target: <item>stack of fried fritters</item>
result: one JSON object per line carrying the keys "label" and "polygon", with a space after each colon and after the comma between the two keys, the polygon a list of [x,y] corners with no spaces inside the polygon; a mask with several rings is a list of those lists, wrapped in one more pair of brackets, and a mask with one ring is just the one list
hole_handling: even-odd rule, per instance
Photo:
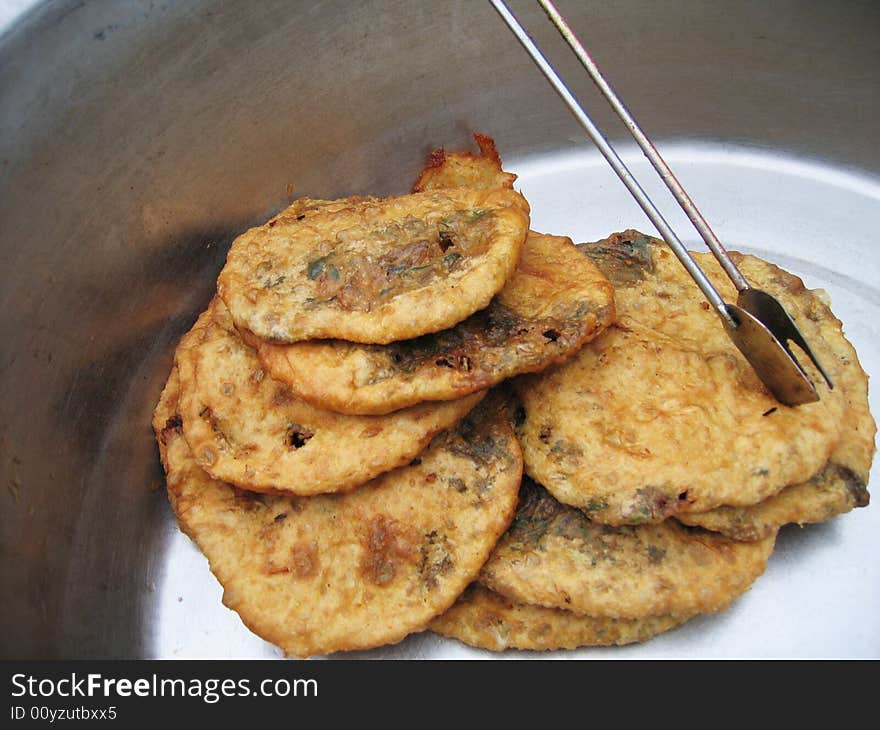
{"label": "stack of fried fritters", "polygon": [[[302,200],[234,241],[212,302],[178,347],[174,367],[154,417],[170,498],[181,527],[201,548],[224,589],[224,600],[254,632],[296,656],[379,646],[428,628],[485,649],[550,649],[637,642],[734,601],[763,571],[782,523],[819,521],[866,504],[875,425],[868,410],[866,378],[828,307],[793,276],[750,256],[737,260],[750,280],[780,296],[837,382],[817,403],[790,409],[772,401],[663,243],[631,230],[591,245],[529,230],[529,204],[512,188],[516,176],[503,170],[492,139],[476,134],[481,154],[436,152],[409,195],[386,199]],[[717,266],[701,261],[726,295]]]}
{"label": "stack of fried fritters", "polygon": [[[515,379],[519,403],[515,429],[523,451],[526,474],[517,515],[469,592],[432,626],[437,631],[486,648],[546,648],[639,640],[699,613],[719,611],[744,592],[763,571],[781,525],[819,522],[868,503],[867,481],[874,453],[875,425],[868,408],[867,379],[842,328],[818,292],[808,291],[799,279],[755,257],[731,254],[752,284],[775,294],[792,314],[836,385],[832,390],[811,370],[821,395],[819,402],[792,408],[776,403],[726,336],[715,315],[664,243],[632,230],[580,247],[615,285],[616,323],[564,364],[547,372]],[[695,256],[728,301],[736,298],[732,285],[708,253]]]}

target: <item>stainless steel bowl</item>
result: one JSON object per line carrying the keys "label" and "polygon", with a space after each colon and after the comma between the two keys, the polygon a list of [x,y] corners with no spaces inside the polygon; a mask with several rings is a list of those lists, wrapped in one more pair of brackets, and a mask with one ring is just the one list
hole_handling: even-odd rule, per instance
{"label": "stainless steel bowl", "polygon": [[[263,2],[87,3],[59,0],[38,4],[0,37],[0,430],[2,590],[2,656],[17,658],[265,655],[274,653],[220,604],[220,590],[199,553],[181,536],[169,508],[149,422],[177,340],[207,303],[231,238],[299,196],[404,193],[432,147],[469,145],[472,129],[491,134],[533,205],[536,227],[584,239],[647,224],[594,154],[575,123],[486,2]],[[829,291],[868,372],[877,374],[880,259],[872,223],[880,223],[880,92],[880,4],[868,1],[787,0],[740,2],[629,1],[559,3],[644,128],[657,140],[728,246],[762,253]],[[574,655],[665,656],[880,656],[880,572],[873,557],[880,546],[880,511],[875,505],[816,527],[784,529],[766,575],[734,607],[640,646]],[[624,138],[535,5],[521,0],[511,3],[615,139]],[[484,656],[426,634],[364,656]]]}

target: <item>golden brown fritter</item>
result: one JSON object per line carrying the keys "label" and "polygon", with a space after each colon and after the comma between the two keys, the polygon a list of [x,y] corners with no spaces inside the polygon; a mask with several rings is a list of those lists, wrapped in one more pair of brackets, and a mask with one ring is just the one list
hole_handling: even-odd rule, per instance
{"label": "golden brown fritter", "polygon": [[[776,402],[726,335],[724,329],[684,269],[663,242],[632,230],[581,247],[614,283],[617,322],[562,366],[538,375],[518,379],[517,388],[523,407],[519,434],[528,473],[563,502],[586,509],[593,520],[615,525],[657,521],[677,512],[703,512],[721,505],[743,506],[758,503],[790,484],[806,481],[823,467],[841,436],[847,403],[841,388],[829,390],[813,372],[821,401],[790,408]],[[804,288],[801,280],[755,257],[731,254],[753,285],[777,295],[792,314],[833,379],[843,381],[858,362],[835,317],[817,294]],[[696,258],[727,300],[735,300],[737,294],[711,255],[698,253]]]}
{"label": "golden brown fritter", "polygon": [[213,477],[253,491],[290,493],[300,495],[347,491],[390,469],[406,464],[426,447],[435,434],[454,425],[482,399],[484,391],[455,401],[419,405],[384,416],[347,416],[319,409],[295,397],[288,386],[263,371],[255,352],[245,345],[236,334],[225,305],[217,298],[180,343],[175,358],[180,378],[179,413],[182,419],[184,435],[198,464]]}
{"label": "golden brown fritter", "polygon": [[432,618],[448,608],[474,577],[514,512],[522,460],[503,407],[486,401],[452,430],[440,435],[414,464],[390,472],[348,494],[295,497],[268,495],[241,490],[211,478],[197,465],[182,435],[177,410],[176,374],[172,374],[153,419],[166,467],[169,498],[182,530],[197,543],[224,589],[224,601],[253,632],[298,657],[398,642],[410,632],[423,630]]}
{"label": "golden brown fritter", "polygon": [[655,524],[614,527],[591,522],[581,511],[558,503],[545,489],[526,478],[522,485],[519,505],[512,525],[499,542],[478,578],[480,583],[515,601],[566,610],[585,615],[619,618],[710,613],[723,609],[748,589],[763,572],[775,544],[775,534],[758,542],[739,542],[699,528],[688,528],[673,520]]}
{"label": "golden brown fritter", "polygon": [[386,343],[448,328],[487,305],[514,271],[528,230],[529,206],[523,197],[510,189],[481,190],[455,188],[383,199],[365,198],[300,204],[297,214],[283,214],[261,226],[250,229],[234,241],[218,280],[218,291],[237,325],[264,339],[276,342],[294,342],[315,338],[339,338],[356,342]]}
{"label": "golden brown fritter", "polygon": [[867,485],[875,451],[876,425],[869,409],[867,377],[852,352],[852,358],[841,371],[834,385],[845,397],[846,407],[841,436],[832,453],[830,460],[820,472],[805,482],[788,486],[778,493],[755,505],[742,507],[722,506],[703,513],[687,513],[676,515],[684,524],[701,526],[741,540],[761,539],[785,524],[808,524],[822,522],[858,507],[868,506],[870,499]]}
{"label": "golden brown fritter", "polygon": [[675,516],[682,523],[714,531],[737,540],[759,540],[776,533],[781,526],[792,523],[801,525],[823,522],[858,507],[868,506],[869,494],[865,483],[850,470],[830,462],[823,470],[805,483],[790,486],[756,505],[745,507],[722,506],[703,513],[686,513]]}
{"label": "golden brown fritter", "polygon": [[436,633],[459,640],[472,646],[498,652],[508,649],[543,650],[573,649],[578,647],[623,645],[644,641],[684,623],[689,617],[655,616],[638,619],[618,619],[584,616],[560,609],[548,608],[515,602],[478,584],[472,584],[450,609],[432,621],[429,628]]}
{"label": "golden brown fritter", "polygon": [[502,163],[494,141],[491,137],[474,132],[474,137],[480,150],[480,155],[467,152],[448,153],[442,147],[434,151],[426,168],[421,172],[413,186],[413,193],[451,187],[467,187],[483,189],[500,188],[512,188],[517,176],[502,169]]}
{"label": "golden brown fritter", "polygon": [[613,319],[613,289],[597,268],[573,246],[570,239],[530,232],[515,274],[488,307],[449,330],[383,346],[357,344],[335,340],[305,342],[285,346],[266,343],[245,335],[258,351],[262,364],[276,378],[288,383],[298,396],[320,407],[351,414],[383,414],[421,402],[454,398],[491,386],[513,375],[541,370],[569,356],[604,329]]}

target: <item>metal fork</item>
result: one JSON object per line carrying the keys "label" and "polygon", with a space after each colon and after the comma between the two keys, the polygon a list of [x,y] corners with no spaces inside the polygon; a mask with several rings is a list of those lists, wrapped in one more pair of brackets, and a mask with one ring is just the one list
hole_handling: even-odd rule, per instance
{"label": "metal fork", "polygon": [[824,378],[829,388],[833,388],[832,380],[813,353],[796,324],[780,302],[769,293],[751,287],[654,145],[641,129],[601,73],[594,61],[550,0],[537,0],[624,124],[702,237],[738,291],[737,305],[726,303],[629,170],[509,9],[503,0],[490,0],[495,9],[572,112],[607,161],[672,250],[718,314],[730,339],[751,365],[762,382],[780,403],[791,406],[818,401],[819,395],[811,380],[792,352],[788,343],[793,342],[806,354]]}

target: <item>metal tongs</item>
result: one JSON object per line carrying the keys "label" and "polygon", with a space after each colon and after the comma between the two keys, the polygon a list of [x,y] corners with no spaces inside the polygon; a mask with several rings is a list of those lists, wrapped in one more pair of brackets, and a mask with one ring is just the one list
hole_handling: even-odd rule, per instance
{"label": "metal tongs", "polygon": [[570,109],[616,173],[719,315],[729,337],[752,366],[759,378],[780,403],[791,406],[819,401],[817,390],[787,344],[792,341],[807,355],[832,389],[834,384],[813,353],[796,325],[781,303],[769,293],[751,287],[655,147],[635,121],[607,82],[586,50],[550,0],[537,0],[573,51],[594,82],[623,122],[738,290],[737,305],[726,303],[617,154],[575,98],[536,45],[502,0],[490,0],[497,11]]}

